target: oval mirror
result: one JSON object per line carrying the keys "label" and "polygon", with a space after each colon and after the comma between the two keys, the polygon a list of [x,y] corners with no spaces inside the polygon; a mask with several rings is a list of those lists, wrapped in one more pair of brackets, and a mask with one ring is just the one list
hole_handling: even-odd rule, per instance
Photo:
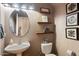
{"label": "oval mirror", "polygon": [[26,12],[22,10],[18,11],[14,10],[11,14],[9,18],[9,26],[12,33],[17,36],[23,36],[28,33],[30,25],[29,23],[29,19],[27,13]]}

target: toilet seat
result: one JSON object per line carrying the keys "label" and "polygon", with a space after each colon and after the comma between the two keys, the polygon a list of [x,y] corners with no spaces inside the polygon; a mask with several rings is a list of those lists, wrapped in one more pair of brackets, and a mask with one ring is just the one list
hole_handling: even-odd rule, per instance
{"label": "toilet seat", "polygon": [[44,56],[57,56],[54,54],[47,54]]}

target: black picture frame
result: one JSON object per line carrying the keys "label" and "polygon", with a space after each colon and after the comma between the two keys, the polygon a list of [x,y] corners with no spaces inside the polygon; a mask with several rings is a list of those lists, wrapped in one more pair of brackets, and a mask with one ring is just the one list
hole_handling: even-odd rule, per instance
{"label": "black picture frame", "polygon": [[[67,15],[66,18],[66,26],[78,26],[79,24],[79,13],[74,13],[70,15]],[[74,17],[73,20],[69,19],[71,16],[71,18]],[[71,20],[72,23],[69,24],[69,20]],[[74,21],[74,22],[73,23],[73,21]]]}
{"label": "black picture frame", "polygon": [[49,8],[41,7],[40,10],[41,14],[42,13],[50,14],[50,9]]}
{"label": "black picture frame", "polygon": [[[66,6],[66,14],[69,14],[74,12],[79,11],[79,3],[67,3]],[[73,9],[72,11],[69,11],[68,8],[70,4],[72,4],[70,9]],[[75,4],[76,4],[75,8],[74,10],[72,6],[74,4]]]}
{"label": "black picture frame", "polygon": [[[79,40],[79,28],[67,28],[65,30],[66,37],[67,39]],[[71,37],[70,36],[68,36],[68,34],[71,35]],[[72,31],[69,33],[70,30]],[[74,33],[74,31],[77,31]],[[75,36],[72,35],[74,34]],[[73,36],[73,37],[72,37]]]}

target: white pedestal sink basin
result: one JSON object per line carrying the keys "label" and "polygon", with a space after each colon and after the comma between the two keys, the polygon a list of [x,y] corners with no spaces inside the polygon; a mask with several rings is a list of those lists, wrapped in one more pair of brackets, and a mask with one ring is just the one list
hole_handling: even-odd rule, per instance
{"label": "white pedestal sink basin", "polygon": [[16,54],[17,56],[21,56],[22,55],[22,51],[23,52],[29,48],[30,47],[30,43],[27,41],[28,42],[24,42],[19,44],[17,43],[11,44],[5,47],[5,51],[9,52],[10,53]]}

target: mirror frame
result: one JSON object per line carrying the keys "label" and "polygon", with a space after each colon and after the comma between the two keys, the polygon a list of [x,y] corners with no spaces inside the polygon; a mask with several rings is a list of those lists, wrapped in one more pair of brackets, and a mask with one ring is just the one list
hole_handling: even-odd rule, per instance
{"label": "mirror frame", "polygon": [[24,37],[25,36],[29,33],[30,29],[30,22],[28,14],[27,15],[26,11],[21,10],[19,11],[25,12],[28,17],[29,26],[27,31],[24,35],[20,36],[17,35],[13,32],[12,31],[10,28],[10,24],[9,26],[10,21],[9,21],[12,14],[12,13],[17,11],[15,8],[10,14],[8,20],[9,29],[12,34],[13,35],[17,37]]}

